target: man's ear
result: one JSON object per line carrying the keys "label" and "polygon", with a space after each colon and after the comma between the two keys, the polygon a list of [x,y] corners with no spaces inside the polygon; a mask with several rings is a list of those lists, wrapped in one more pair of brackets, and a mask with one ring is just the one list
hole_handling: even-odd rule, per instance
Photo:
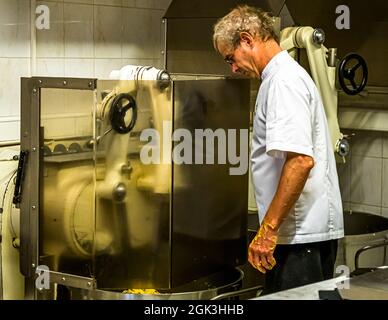
{"label": "man's ear", "polygon": [[252,48],[253,46],[253,41],[254,43],[253,39],[254,40],[251,34],[247,32],[244,31],[240,33],[240,43],[244,43],[250,47]]}

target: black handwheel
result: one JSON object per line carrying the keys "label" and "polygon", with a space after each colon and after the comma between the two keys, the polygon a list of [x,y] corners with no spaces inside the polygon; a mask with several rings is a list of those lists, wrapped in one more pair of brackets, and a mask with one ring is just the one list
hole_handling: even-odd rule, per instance
{"label": "black handwheel", "polygon": [[[112,102],[109,115],[110,120],[112,127],[117,133],[124,134],[129,133],[134,127],[136,123],[137,119],[137,107],[136,103],[134,99],[130,94],[123,93],[116,96]],[[127,113],[131,108],[132,112],[131,122],[127,125],[125,120]]]}
{"label": "black handwheel", "polygon": [[[361,92],[365,87],[367,83],[368,75],[368,70],[367,65],[364,59],[359,55],[355,53],[350,53],[343,58],[340,62],[338,70],[338,77],[340,85],[344,92],[350,95],[355,95]],[[361,68],[362,74],[361,80],[358,84],[356,81],[356,71]],[[348,80],[350,83],[350,89],[348,85],[347,85],[345,80]]]}

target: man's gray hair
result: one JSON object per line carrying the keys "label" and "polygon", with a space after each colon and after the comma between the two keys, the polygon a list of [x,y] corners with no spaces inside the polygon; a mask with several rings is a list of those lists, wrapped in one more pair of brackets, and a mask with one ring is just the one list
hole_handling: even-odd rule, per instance
{"label": "man's gray hair", "polygon": [[240,41],[240,32],[247,32],[255,37],[257,36],[262,40],[273,39],[279,43],[279,38],[274,29],[274,25],[275,19],[271,13],[263,11],[262,9],[253,7],[246,5],[238,6],[222,18],[218,20],[214,26],[213,41],[214,47],[218,52],[218,43],[222,42],[226,46],[231,49],[235,49],[238,45]]}

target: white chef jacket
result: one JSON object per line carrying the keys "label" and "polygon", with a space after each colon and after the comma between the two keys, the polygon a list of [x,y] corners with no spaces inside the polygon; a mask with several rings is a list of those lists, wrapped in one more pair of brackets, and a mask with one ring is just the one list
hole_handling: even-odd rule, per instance
{"label": "white chef jacket", "polygon": [[343,212],[335,160],[324,109],[319,93],[313,81],[307,72],[293,59],[289,55],[287,51],[282,51],[273,57],[262,72],[262,81],[256,102],[252,142],[251,161],[252,176],[258,208],[261,223],[276,192],[287,152],[297,153],[311,156],[314,160],[314,166],[310,173],[301,195],[280,227],[278,243],[283,244],[305,243],[337,239],[344,236],[343,223]]}

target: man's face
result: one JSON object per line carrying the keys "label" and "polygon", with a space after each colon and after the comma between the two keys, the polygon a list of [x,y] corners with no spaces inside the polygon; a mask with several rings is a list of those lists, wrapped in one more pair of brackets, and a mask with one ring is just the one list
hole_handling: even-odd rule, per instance
{"label": "man's face", "polygon": [[218,49],[220,53],[223,57],[226,62],[231,65],[232,72],[241,74],[247,77],[256,78],[260,76],[260,75],[255,64],[254,55],[253,56],[254,51],[252,45],[241,39],[240,42],[234,50],[225,45],[223,42],[218,43]]}

